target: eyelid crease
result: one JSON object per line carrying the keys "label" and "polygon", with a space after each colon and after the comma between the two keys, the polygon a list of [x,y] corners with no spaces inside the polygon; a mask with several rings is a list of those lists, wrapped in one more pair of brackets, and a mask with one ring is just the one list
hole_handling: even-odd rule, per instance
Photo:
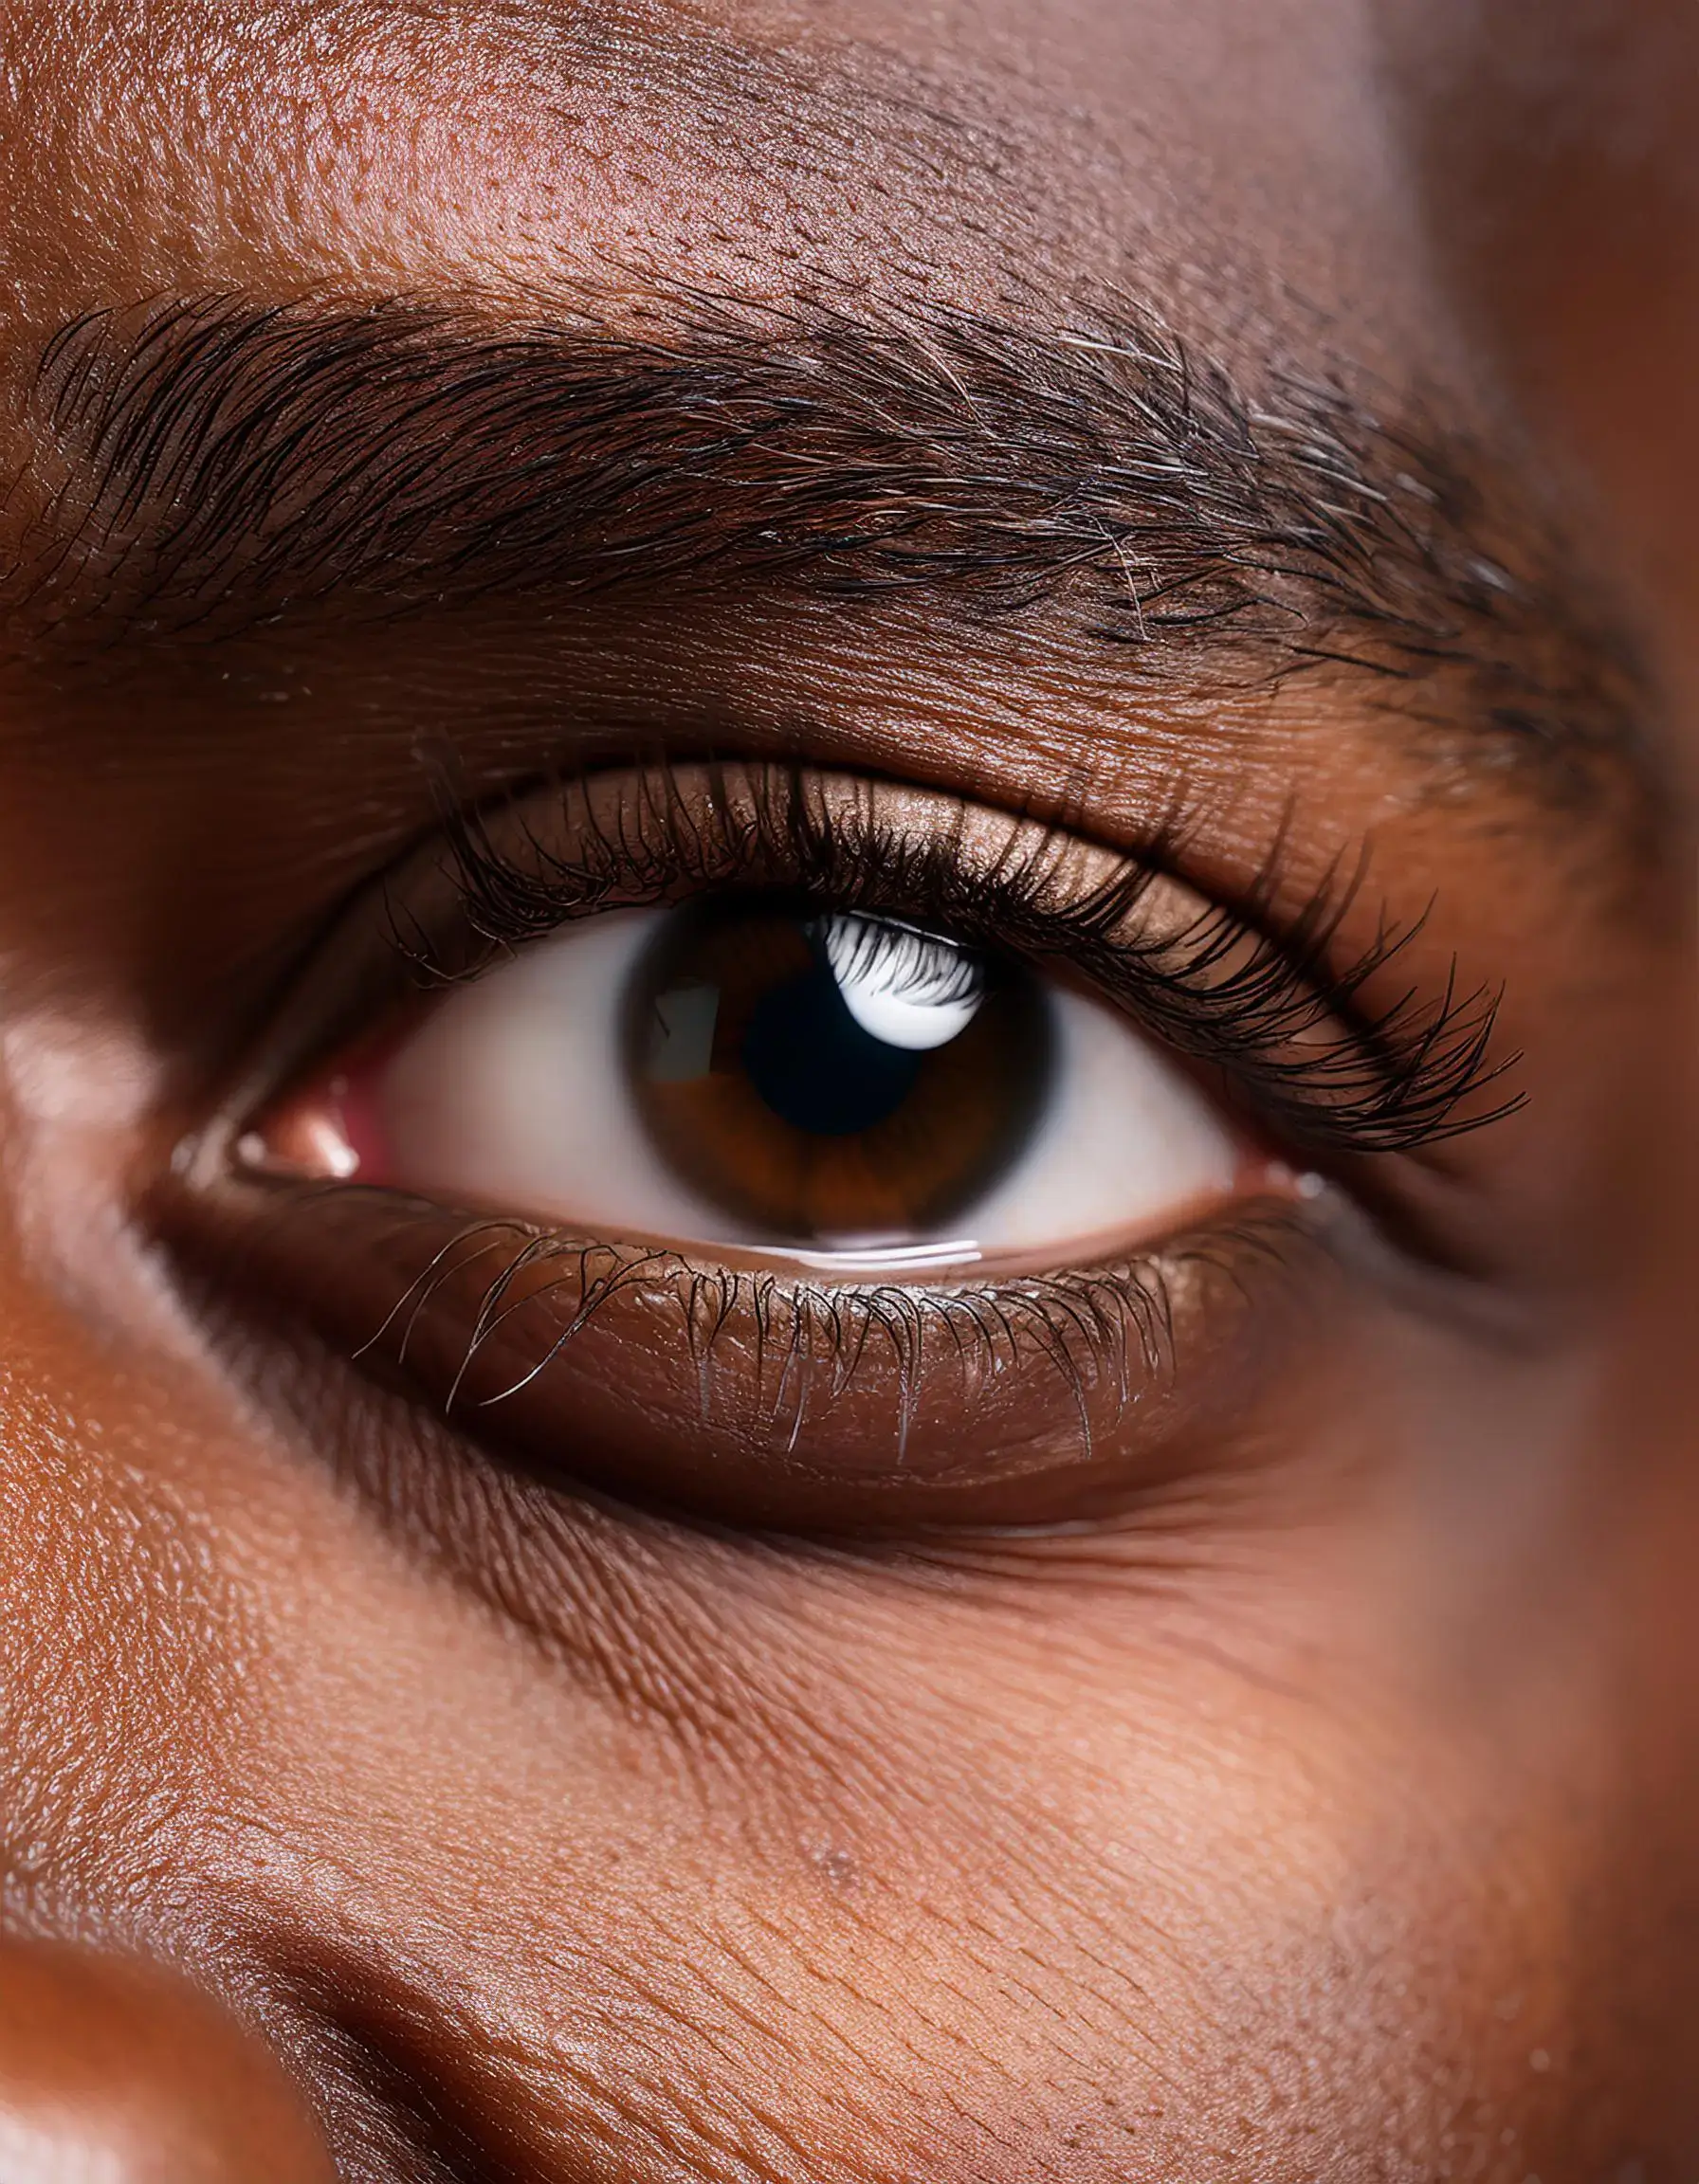
{"label": "eyelid crease", "polygon": [[[1376,1007],[1368,991],[1420,930],[1381,920],[1373,941],[1337,961],[1343,922],[1366,883],[1366,864],[1330,871],[1295,912],[1277,917],[1283,846],[1279,841],[1239,901],[1209,901],[1183,879],[1191,824],[1176,804],[1138,856],[1109,849],[1063,826],[980,805],[963,796],[802,764],[653,762],[561,777],[483,809],[443,800],[447,862],[438,864],[461,929],[448,939],[418,926],[407,902],[389,901],[394,945],[426,985],[477,975],[494,960],[590,914],[741,885],[793,889],[832,913],[904,916],[973,945],[1001,949],[1073,974],[1180,1054],[1223,1070],[1256,1112],[1298,1148],[1340,1155],[1417,1151],[1486,1126],[1521,1106],[1519,1093],[1478,1103],[1516,1061],[1491,1050],[1499,996],[1483,989],[1459,991],[1453,968],[1437,996],[1408,987]],[[539,814],[558,814],[553,841],[534,824]]]}

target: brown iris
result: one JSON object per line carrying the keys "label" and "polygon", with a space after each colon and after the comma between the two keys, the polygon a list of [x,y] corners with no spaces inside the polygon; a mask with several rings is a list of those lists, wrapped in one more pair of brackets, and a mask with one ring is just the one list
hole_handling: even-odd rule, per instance
{"label": "brown iris", "polygon": [[824,912],[784,898],[755,896],[673,911],[639,965],[629,999],[627,1062],[639,1108],[659,1150],[685,1183],[763,1235],[840,1247],[903,1243],[959,1218],[1002,1176],[1028,1139],[1045,1101],[1050,1066],[1050,1012],[1041,985],[1026,969],[899,919]]}

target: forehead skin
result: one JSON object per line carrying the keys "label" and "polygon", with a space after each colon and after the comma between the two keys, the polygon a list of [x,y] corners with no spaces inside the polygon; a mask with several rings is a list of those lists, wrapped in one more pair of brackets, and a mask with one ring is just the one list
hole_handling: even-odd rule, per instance
{"label": "forehead skin", "polygon": [[[10,1883],[19,1916],[99,1923],[188,1959],[319,2071],[367,2180],[464,2176],[851,2184],[1429,2180],[1458,2128],[1492,2184],[1571,2184],[1622,2145],[1590,2096],[1595,2056],[1574,2025],[1612,1821],[1551,1757],[1605,1700],[1582,1653],[1583,1592],[1514,1708],[1442,1737],[1387,1667],[1342,1543],[1323,1529],[1256,1545],[1202,1618],[1156,1556],[1139,1619],[1087,1555],[1058,1560],[1080,1611],[1052,1621],[990,1567],[860,1574],[699,1542],[681,1584],[666,1538],[571,1530],[543,1506],[493,1548],[513,1598],[555,1587],[553,1645],[426,1576],[315,1471],[310,1401],[275,1435],[192,1368],[193,1342],[162,1308],[139,1349],[96,1339],[15,1243],[4,1272],[6,1440],[29,1467],[28,1556],[6,1559],[5,1626],[46,1631],[7,1735],[31,1756],[8,1824],[53,1857]],[[0,37],[0,236],[15,433],[33,355],[65,320],[164,290],[529,298],[589,283],[617,304],[659,282],[935,298],[1043,324],[1061,295],[1123,292],[1257,370],[1329,357],[1488,401],[1435,292],[1381,112],[1364,11],[1341,0],[602,9],[529,5],[222,7],[58,0],[9,11]],[[463,2135],[458,2171],[409,2157],[394,2115]],[[1517,1791],[1533,1780],[1560,1817],[1526,1826]],[[1324,1691],[1292,1681],[1293,1662],[1337,1668]],[[991,1725],[963,1738],[962,1687]]]}
{"label": "forehead skin", "polygon": [[1405,202],[1379,124],[1361,11],[1347,0],[1274,0],[1250,16],[1227,7],[944,6],[920,14],[872,6],[579,9],[523,0],[222,8],[91,3],[11,12],[6,86],[7,284],[21,322],[47,330],[82,306],[174,285],[545,295],[556,282],[637,287],[655,276],[786,298],[825,282],[1048,318],[1056,294],[1087,285],[1148,298],[1177,325],[1263,355],[1304,348],[1318,311],[1343,322],[1365,362],[1432,363],[1439,347]]}

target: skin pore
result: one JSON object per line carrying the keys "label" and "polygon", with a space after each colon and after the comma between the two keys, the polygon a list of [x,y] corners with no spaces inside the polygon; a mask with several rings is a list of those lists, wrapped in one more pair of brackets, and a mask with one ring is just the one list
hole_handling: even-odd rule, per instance
{"label": "skin pore", "polygon": [[[1694,2166],[1690,1592],[1685,1336],[1656,1301],[1682,1293],[1691,970],[1676,578],[1648,510],[1527,357],[1481,265],[1443,262],[1424,223],[1438,111],[1489,161],[1500,116],[1469,107],[1430,32],[1341,1],[809,6],[73,4],[0,25],[0,2178],[94,2148],[135,2176],[232,2177],[335,2174],[359,2184],[816,2184],[1685,2178]],[[1233,1194],[1073,1256],[988,1270],[966,1305],[909,1282],[809,1285],[685,1230],[622,1236],[375,1164],[349,1189],[308,1158],[325,1093],[552,937],[685,888],[769,887],[994,941],[1117,1005],[1242,1148]],[[1111,928],[970,852],[999,827],[1032,845],[1026,871],[1150,871]],[[887,828],[855,840],[795,816],[864,809],[876,782]]]}

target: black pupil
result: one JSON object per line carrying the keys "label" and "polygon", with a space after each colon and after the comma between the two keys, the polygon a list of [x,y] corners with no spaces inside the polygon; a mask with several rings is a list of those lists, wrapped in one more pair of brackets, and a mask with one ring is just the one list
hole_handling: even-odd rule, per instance
{"label": "black pupil", "polygon": [[858,1024],[845,1001],[839,981],[822,949],[809,971],[770,992],[756,1007],[743,1040],[741,1061],[755,1089],[777,1118],[799,1130],[822,1137],[845,1137],[873,1128],[896,1113],[913,1092],[923,1060],[923,1053],[886,1043]]}

